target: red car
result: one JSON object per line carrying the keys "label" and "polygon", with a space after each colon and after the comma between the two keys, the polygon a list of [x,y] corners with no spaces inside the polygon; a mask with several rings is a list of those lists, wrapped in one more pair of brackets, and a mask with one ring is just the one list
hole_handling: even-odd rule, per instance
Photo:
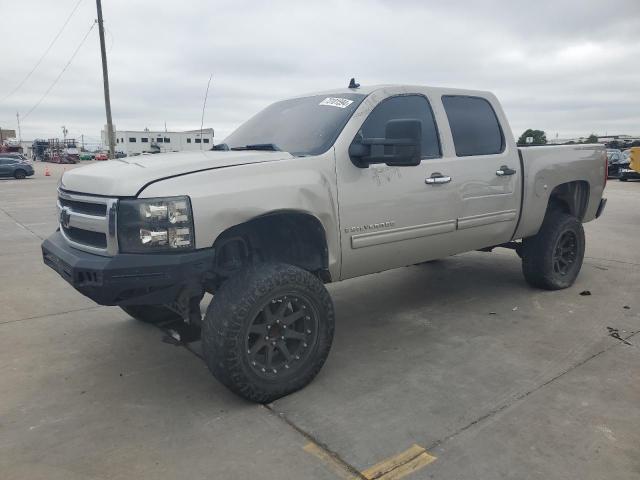
{"label": "red car", "polygon": [[108,154],[104,153],[99,153],[95,155],[95,160],[101,161],[105,161],[109,159]]}

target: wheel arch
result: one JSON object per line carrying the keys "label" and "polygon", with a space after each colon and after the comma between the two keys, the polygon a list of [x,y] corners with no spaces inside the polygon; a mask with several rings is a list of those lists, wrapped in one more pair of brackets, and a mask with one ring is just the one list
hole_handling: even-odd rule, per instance
{"label": "wheel arch", "polygon": [[555,187],[550,194],[547,206],[547,212],[553,209],[559,209],[577,218],[581,221],[584,219],[588,205],[590,193],[590,186],[588,182],[584,180],[577,180],[560,184]]}
{"label": "wheel arch", "polygon": [[512,239],[515,240],[529,237],[537,234],[545,218],[550,212],[558,210],[574,216],[582,222],[591,220],[590,213],[596,209],[590,202],[591,198],[595,193],[590,182],[584,179],[579,179],[548,185],[550,189],[546,190],[547,185],[542,181],[536,181],[528,194],[525,186],[525,196],[523,200],[520,223]]}
{"label": "wheel arch", "polygon": [[319,218],[307,211],[294,209],[279,209],[255,216],[250,219],[227,228],[218,235],[213,243],[215,255],[214,262],[214,272],[219,279],[227,278],[235,271],[250,264],[264,262],[277,262],[291,264],[316,274],[325,282],[331,281],[329,270],[329,250],[325,228]]}

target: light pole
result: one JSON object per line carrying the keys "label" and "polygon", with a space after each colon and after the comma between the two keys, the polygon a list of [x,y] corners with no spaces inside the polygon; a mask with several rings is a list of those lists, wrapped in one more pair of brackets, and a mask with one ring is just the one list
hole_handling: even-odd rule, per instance
{"label": "light pole", "polygon": [[16,113],[18,132],[18,137],[20,144],[22,143],[21,130],[20,121],[19,112]]}
{"label": "light pole", "polygon": [[99,35],[101,52],[104,89],[105,105],[107,120],[107,132],[109,152],[112,159],[115,157],[115,149],[113,128],[110,99],[108,73],[106,53],[103,22],[101,0],[96,0],[98,20]]}

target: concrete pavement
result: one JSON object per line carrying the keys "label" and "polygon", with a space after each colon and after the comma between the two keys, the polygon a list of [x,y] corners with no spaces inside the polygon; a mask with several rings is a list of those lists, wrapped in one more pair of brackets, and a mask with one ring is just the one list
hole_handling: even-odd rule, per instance
{"label": "concrete pavement", "polygon": [[[76,292],[40,261],[40,240],[55,229],[55,187],[64,166],[50,165],[52,177],[42,177],[43,164],[36,164],[37,176],[23,181],[0,179],[0,297],[4,300],[0,315],[0,471],[5,479],[231,478],[299,479],[366,478],[378,464],[380,478],[500,479],[640,479],[640,318],[640,182],[610,182],[606,192],[609,202],[603,218],[586,225],[587,257],[576,286],[556,293],[533,290],[522,279],[519,260],[511,251],[465,254],[424,265],[401,269],[329,286],[338,313],[334,348],[322,372],[309,387],[267,406],[252,405],[236,397],[215,381],[197,355],[198,342],[186,349],[163,342],[163,331],[134,321],[116,307],[99,307]],[[610,336],[610,329],[616,329],[632,346]]]}

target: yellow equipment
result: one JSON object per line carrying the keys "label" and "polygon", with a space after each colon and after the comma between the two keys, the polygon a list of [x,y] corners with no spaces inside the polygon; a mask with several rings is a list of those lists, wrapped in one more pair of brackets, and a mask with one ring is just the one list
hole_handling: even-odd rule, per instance
{"label": "yellow equipment", "polygon": [[632,147],[630,150],[630,168],[635,171],[639,173],[640,173],[640,147]]}
{"label": "yellow equipment", "polygon": [[619,181],[626,181],[629,179],[640,179],[640,147],[632,147],[630,150],[629,160],[630,160],[628,167],[622,166],[619,171]]}

